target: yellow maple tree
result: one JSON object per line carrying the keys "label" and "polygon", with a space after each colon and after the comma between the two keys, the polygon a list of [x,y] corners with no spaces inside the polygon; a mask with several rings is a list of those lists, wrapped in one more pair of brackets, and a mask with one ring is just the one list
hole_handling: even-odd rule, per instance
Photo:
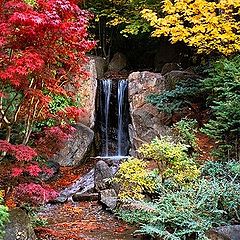
{"label": "yellow maple tree", "polygon": [[179,41],[183,41],[188,45],[196,48],[198,53],[206,53],[217,52],[225,55],[229,55],[240,51],[240,0],[220,0],[216,1],[198,0],[163,0],[162,10],[163,16],[158,17],[157,13],[149,9],[145,9],[141,12],[143,17],[149,21],[154,30],[151,36],[159,37],[163,35],[165,36],[169,36],[172,43],[175,43]]}

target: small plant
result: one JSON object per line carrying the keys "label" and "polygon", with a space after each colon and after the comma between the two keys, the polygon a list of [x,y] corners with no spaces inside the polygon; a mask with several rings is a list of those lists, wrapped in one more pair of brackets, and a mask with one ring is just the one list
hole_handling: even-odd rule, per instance
{"label": "small plant", "polygon": [[185,118],[174,124],[174,128],[180,136],[182,138],[183,142],[184,143],[190,146],[194,149],[197,147],[197,142],[196,135],[195,135],[197,130],[196,129],[197,125],[197,121],[194,119],[189,119]]}
{"label": "small plant", "polygon": [[232,160],[233,161],[225,162],[214,162],[210,161],[205,164],[202,169],[202,175],[205,176],[211,177],[213,179],[228,179],[229,181],[238,180],[236,181],[240,182],[240,164],[238,161]]}
{"label": "small plant", "polygon": [[[195,111],[194,104],[201,102],[204,103],[205,101],[206,92],[202,86],[202,83],[200,79],[186,79],[188,80],[183,80],[176,83],[176,88],[172,90],[165,91],[161,94],[153,94],[148,96],[146,100],[150,103],[157,107],[159,111],[163,111],[164,112],[169,116],[171,117],[174,113],[179,112],[180,112],[186,108],[190,108],[193,111]],[[203,104],[202,108],[205,108],[205,105]]]}

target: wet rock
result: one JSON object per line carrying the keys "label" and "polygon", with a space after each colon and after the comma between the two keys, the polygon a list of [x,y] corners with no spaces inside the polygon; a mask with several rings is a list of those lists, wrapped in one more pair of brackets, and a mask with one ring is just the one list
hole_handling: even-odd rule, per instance
{"label": "wet rock", "polygon": [[117,194],[114,189],[108,189],[100,191],[100,201],[107,209],[114,210],[116,208],[117,202]]}
{"label": "wet rock", "polygon": [[112,170],[108,165],[108,164],[101,160],[97,162],[95,167],[94,182],[94,186],[97,191],[102,191],[100,190],[108,189],[110,186],[111,185],[110,180],[112,179],[113,175]]}
{"label": "wet rock", "polygon": [[115,53],[109,64],[108,69],[110,71],[120,71],[124,69],[127,65],[127,60],[125,55],[121,53],[117,52],[118,53]]}
{"label": "wet rock", "polygon": [[5,232],[4,240],[37,240],[36,236],[33,229],[31,225],[31,222],[29,217],[25,211],[19,208],[17,208],[10,211],[10,222],[6,225]]}
{"label": "wet rock", "polygon": [[72,199],[74,202],[91,201],[98,201],[99,199],[99,193],[75,193],[72,197]]}
{"label": "wet rock", "polygon": [[63,149],[58,153],[54,156],[53,161],[57,162],[58,163],[62,166],[77,166],[84,162],[86,158],[91,150],[92,145],[94,136],[94,132],[91,129],[84,125],[79,123],[75,125],[76,131],[72,137],[67,141]]}
{"label": "wet rock", "polygon": [[143,72],[134,72],[130,74],[128,78],[129,82],[129,94],[130,110],[130,114],[132,118],[132,123],[129,127],[130,138],[131,140],[132,150],[131,155],[136,154],[135,150],[141,145],[146,142],[151,141],[154,137],[163,135],[168,134],[169,130],[164,124],[165,118],[165,114],[158,111],[156,107],[146,102],[146,97],[151,94],[156,93],[160,94],[162,92],[166,90],[165,79],[160,73],[156,73],[145,71]]}
{"label": "wet rock", "polygon": [[58,197],[56,198],[55,202],[59,202],[62,203],[67,201],[68,200],[72,200],[72,196],[76,193],[78,192],[79,195],[82,194],[89,192],[93,192],[94,188],[94,169],[92,169],[92,170],[75,182],[70,186],[71,187],[66,188],[60,192]]}
{"label": "wet rock", "polygon": [[212,229],[207,233],[208,238],[212,240],[239,240],[240,238],[240,225],[233,225],[231,226],[224,226]]}

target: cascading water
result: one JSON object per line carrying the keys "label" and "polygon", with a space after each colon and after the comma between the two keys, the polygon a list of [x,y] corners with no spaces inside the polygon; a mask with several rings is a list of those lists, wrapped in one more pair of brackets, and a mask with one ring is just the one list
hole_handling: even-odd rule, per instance
{"label": "cascading water", "polygon": [[123,132],[123,119],[124,115],[123,113],[125,93],[127,89],[127,81],[125,80],[122,80],[118,81],[118,122],[117,137],[118,141],[117,146],[117,154],[118,156],[122,156],[122,148],[123,140],[122,142]]}
{"label": "cascading water", "polygon": [[102,86],[104,101],[102,105],[102,109],[104,113],[103,115],[104,117],[104,128],[105,144],[104,148],[105,154],[105,156],[108,156],[108,144],[109,146],[108,140],[109,116],[109,108],[110,98],[112,86],[112,81],[108,79],[108,80],[101,80]]}
{"label": "cascading water", "polygon": [[129,140],[128,126],[129,114],[129,107],[127,90],[128,84],[126,80],[117,80],[105,79],[103,80],[99,80],[98,89],[98,97],[96,103],[97,110],[96,121],[96,136],[99,136],[95,139],[101,140],[97,142],[97,146],[99,146],[99,150],[101,153],[101,157],[108,157],[117,158],[128,155],[130,141]]}

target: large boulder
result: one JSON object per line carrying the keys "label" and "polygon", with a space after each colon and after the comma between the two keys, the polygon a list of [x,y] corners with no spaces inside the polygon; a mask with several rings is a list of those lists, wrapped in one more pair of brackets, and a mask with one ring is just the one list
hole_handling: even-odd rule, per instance
{"label": "large boulder", "polygon": [[224,226],[212,229],[207,233],[208,238],[212,240],[239,240],[240,238],[240,225],[233,225],[231,226]]}
{"label": "large boulder", "polygon": [[29,217],[25,211],[19,208],[17,208],[10,211],[10,220],[8,224],[6,225],[5,229],[5,233],[4,240],[37,240],[37,238],[32,227],[31,222]]}
{"label": "large boulder", "polygon": [[134,154],[136,149],[143,143],[151,141],[154,137],[164,135],[169,131],[167,127],[164,126],[165,115],[159,112],[156,107],[146,102],[146,98],[149,94],[158,93],[165,91],[165,79],[160,73],[156,73],[146,71],[142,72],[134,72],[130,74],[128,78],[129,84],[129,92],[130,112],[132,119],[132,123],[129,128],[132,148],[132,154]]}
{"label": "large boulder", "polygon": [[127,60],[125,55],[121,53],[117,52],[118,53],[115,53],[109,64],[108,69],[110,71],[120,71],[124,69],[127,65]]}
{"label": "large boulder", "polygon": [[65,144],[64,148],[62,149],[54,156],[53,161],[57,162],[62,166],[77,166],[84,162],[90,153],[92,146],[94,135],[94,133],[90,128],[80,123],[73,126],[77,129],[76,130],[74,134]]}

